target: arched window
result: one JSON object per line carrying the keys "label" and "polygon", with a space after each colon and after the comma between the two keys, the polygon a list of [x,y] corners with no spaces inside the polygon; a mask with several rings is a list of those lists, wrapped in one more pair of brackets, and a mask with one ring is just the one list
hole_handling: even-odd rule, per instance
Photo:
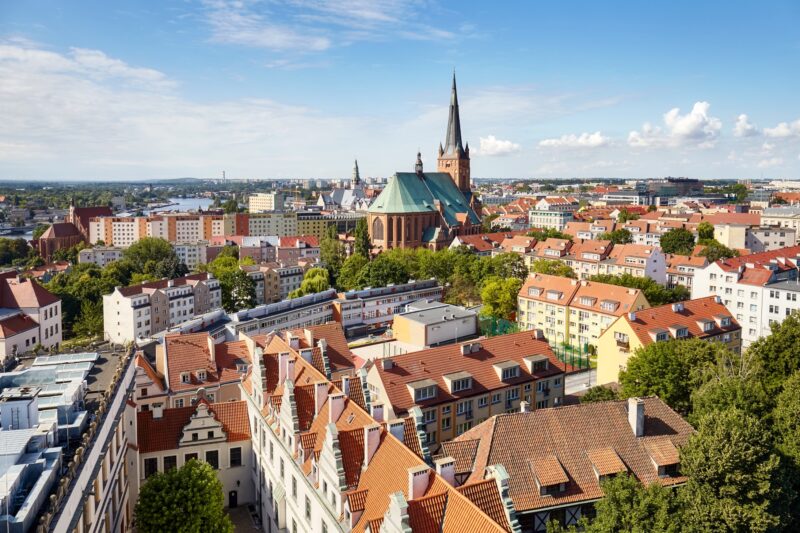
{"label": "arched window", "polygon": [[384,229],[382,220],[379,218],[375,218],[373,222],[372,229],[372,240],[384,240]]}

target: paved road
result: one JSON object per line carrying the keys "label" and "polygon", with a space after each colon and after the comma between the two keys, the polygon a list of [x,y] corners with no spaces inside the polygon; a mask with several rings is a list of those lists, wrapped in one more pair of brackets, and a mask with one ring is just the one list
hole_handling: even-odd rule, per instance
{"label": "paved road", "polygon": [[565,395],[574,394],[588,389],[596,384],[596,369],[590,369],[592,370],[569,374],[565,379]]}

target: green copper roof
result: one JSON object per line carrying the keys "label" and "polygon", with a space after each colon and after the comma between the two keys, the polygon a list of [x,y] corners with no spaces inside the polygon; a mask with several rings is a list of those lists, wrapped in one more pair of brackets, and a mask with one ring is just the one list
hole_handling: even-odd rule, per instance
{"label": "green copper roof", "polygon": [[450,227],[458,224],[455,214],[466,212],[473,224],[479,224],[480,220],[476,213],[470,208],[464,195],[458,188],[449,174],[436,172],[419,175],[415,173],[398,173],[393,176],[386,187],[369,208],[369,213],[385,213],[390,214],[432,212],[436,212],[435,199],[442,202],[445,221]]}

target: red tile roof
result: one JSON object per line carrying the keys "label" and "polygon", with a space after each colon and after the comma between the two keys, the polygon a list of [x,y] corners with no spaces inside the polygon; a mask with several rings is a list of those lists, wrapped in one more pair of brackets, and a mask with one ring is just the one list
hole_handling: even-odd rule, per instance
{"label": "red tile roof", "polygon": [[0,307],[12,308],[16,309],[21,308],[41,308],[59,302],[60,298],[51,293],[34,280],[14,276],[0,280]]}
{"label": "red tile roof", "polygon": [[[391,357],[392,366],[386,370],[380,361],[374,367],[383,383],[387,398],[397,414],[404,414],[417,403],[409,389],[409,384],[426,379],[434,381],[438,389],[434,398],[419,402],[420,406],[429,406],[486,393],[490,391],[564,372],[565,364],[558,360],[545,339],[536,337],[535,332],[520,332],[467,343],[453,344]],[[451,393],[443,376],[448,374],[464,371],[472,376],[473,383],[471,388],[458,393]],[[511,360],[519,365],[519,376],[503,382],[493,365]],[[532,355],[546,355],[549,360],[548,368],[531,375],[523,358]],[[462,345],[477,346],[477,351],[461,355]]]}
{"label": "red tile roof", "polygon": [[294,247],[304,248],[319,247],[319,241],[317,237],[312,235],[302,235],[298,236],[285,236],[279,238],[279,247],[289,247],[296,248]]}
{"label": "red tile roof", "polygon": [[189,285],[193,285],[200,281],[204,281],[214,278],[210,273],[198,273],[170,280],[165,279],[133,285],[126,287],[120,288],[119,291],[123,296],[130,296],[142,293],[146,289],[166,289],[171,281],[173,286]]}
{"label": "red tile roof", "polygon": [[[196,411],[199,404],[193,406],[163,409],[162,418],[156,420],[153,416],[153,411],[141,411],[137,413],[138,434],[138,444],[140,453],[146,453],[177,449],[183,429],[189,422],[192,416]],[[246,401],[241,401],[207,404],[214,416],[222,425],[227,437],[227,442],[233,442],[249,440],[251,435]]]}
{"label": "red tile roof", "polygon": [[[530,412],[495,416],[458,437],[448,445],[447,452],[463,443],[480,442],[469,481],[483,480],[487,466],[502,464],[509,475],[509,494],[518,513],[572,503],[592,501],[603,496],[599,481],[588,452],[609,447],[636,477],[645,484],[656,482],[667,485],[685,482],[685,477],[659,477],[648,450],[651,441],[669,440],[675,447],[680,447],[693,432],[691,426],[659,399],[651,397],[643,399],[645,417],[644,436],[636,438],[628,422],[628,401],[601,402],[537,410]],[[542,496],[536,483],[537,465],[550,464],[555,460],[568,478],[563,492]]]}
{"label": "red tile roof", "polygon": [[[674,333],[670,331],[671,326],[679,326],[687,328],[689,338],[693,337],[702,338],[719,335],[726,332],[737,331],[742,328],[725,306],[716,300],[716,295],[702,298],[640,310],[635,313],[635,321],[628,315],[622,316],[619,320],[626,320],[644,346],[656,341],[652,334],[657,331],[667,331],[669,338],[674,338]],[[727,326],[722,326],[714,319],[721,316],[728,317],[731,323]],[[712,321],[714,326],[708,331],[704,331],[699,322]],[[677,306],[679,310],[673,310],[673,306]]]}
{"label": "red tile roof", "polygon": [[0,338],[8,338],[33,329],[38,329],[38,323],[27,315],[23,314],[18,314],[0,320]]}
{"label": "red tile roof", "polygon": [[497,482],[493,479],[485,479],[487,480],[478,481],[460,486],[456,489],[471,501],[498,524],[504,527],[507,531],[511,531],[508,521],[505,505],[501,497],[498,489]]}
{"label": "red tile roof", "polygon": [[71,223],[54,223],[49,226],[40,237],[40,239],[45,239],[60,238],[81,236],[81,234],[77,227]]}

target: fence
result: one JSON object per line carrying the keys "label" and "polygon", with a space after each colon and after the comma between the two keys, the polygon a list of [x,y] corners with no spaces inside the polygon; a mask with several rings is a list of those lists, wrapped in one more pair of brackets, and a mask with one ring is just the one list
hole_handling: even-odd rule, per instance
{"label": "fence", "polygon": [[580,347],[576,347],[569,345],[562,344],[550,346],[554,353],[559,360],[569,365],[578,370],[584,369],[590,367],[590,354],[586,345]]}

